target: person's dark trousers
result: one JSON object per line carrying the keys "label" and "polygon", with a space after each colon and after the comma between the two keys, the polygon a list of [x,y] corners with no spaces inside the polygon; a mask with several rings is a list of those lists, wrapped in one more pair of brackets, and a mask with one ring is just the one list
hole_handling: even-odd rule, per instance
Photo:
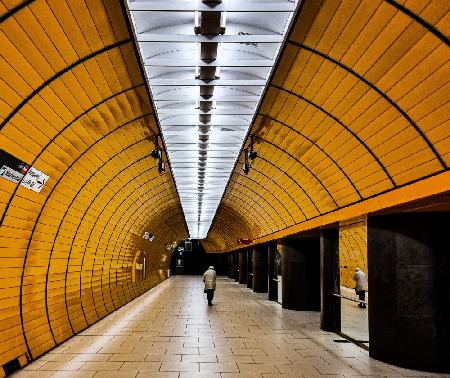
{"label": "person's dark trousers", "polygon": [[206,290],[207,294],[208,305],[211,306],[212,306],[212,302],[214,295],[214,289],[208,289]]}
{"label": "person's dark trousers", "polygon": [[[362,290],[358,292],[359,298],[359,300],[365,301],[365,290]],[[357,305],[361,308],[365,308],[366,307],[365,303],[360,303]]]}

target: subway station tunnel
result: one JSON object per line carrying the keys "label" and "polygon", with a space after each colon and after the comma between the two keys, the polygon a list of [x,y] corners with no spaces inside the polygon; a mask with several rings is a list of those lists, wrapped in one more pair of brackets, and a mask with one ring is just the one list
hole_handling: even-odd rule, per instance
{"label": "subway station tunnel", "polygon": [[[101,0],[0,0],[0,375],[12,373],[72,340],[131,301],[183,277],[175,277],[174,257],[182,257],[181,265],[197,252],[195,275],[212,262],[229,277],[227,285],[235,280],[260,293],[291,315],[314,312],[321,318],[317,328],[369,349],[370,359],[419,371],[450,373],[450,250],[447,237],[450,226],[450,181],[449,66],[450,2],[443,0],[236,0],[221,1]],[[368,276],[367,340],[347,334],[343,326],[343,302],[355,304],[353,273],[358,265]]]}

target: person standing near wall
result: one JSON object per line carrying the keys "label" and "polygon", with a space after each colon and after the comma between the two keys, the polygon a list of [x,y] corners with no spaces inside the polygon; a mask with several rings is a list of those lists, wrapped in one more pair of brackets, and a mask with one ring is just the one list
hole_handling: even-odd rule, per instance
{"label": "person standing near wall", "polygon": [[204,292],[207,294],[208,306],[212,306],[212,301],[214,296],[214,292],[216,288],[216,273],[213,266],[210,266],[203,276],[204,288]]}
{"label": "person standing near wall", "polygon": [[[353,280],[356,281],[355,291],[361,301],[365,301],[365,292],[367,288],[367,278],[365,273],[358,267],[356,267],[356,271],[353,277]],[[361,302],[357,306],[361,308],[366,308],[366,304]]]}

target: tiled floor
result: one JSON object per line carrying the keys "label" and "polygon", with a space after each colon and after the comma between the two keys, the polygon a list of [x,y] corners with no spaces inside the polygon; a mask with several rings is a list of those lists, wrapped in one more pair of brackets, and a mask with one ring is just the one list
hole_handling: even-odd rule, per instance
{"label": "tiled floor", "polygon": [[266,294],[256,294],[231,280],[219,278],[214,307],[207,307],[200,277],[188,276],[178,276],[168,280],[50,352],[15,374],[13,378],[28,377],[158,377],[162,378],[211,377],[313,377],[324,375],[328,377],[384,376],[413,377],[433,375],[426,373],[402,369],[379,362],[368,357],[368,352],[352,344],[338,343],[332,340],[341,339],[337,335],[319,331],[319,313],[283,310],[279,304],[266,300]]}

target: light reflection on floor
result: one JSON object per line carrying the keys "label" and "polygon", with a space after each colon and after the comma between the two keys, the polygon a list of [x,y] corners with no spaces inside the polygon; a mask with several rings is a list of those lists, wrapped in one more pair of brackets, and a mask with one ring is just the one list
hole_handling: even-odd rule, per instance
{"label": "light reflection on floor", "polygon": [[[444,375],[409,370],[386,364],[371,358],[368,352],[352,343],[338,342],[345,340],[336,334],[320,330],[320,312],[286,310],[276,303],[267,299],[267,293],[255,293],[245,286],[223,277],[218,278],[213,307],[207,305],[201,276],[174,276],[55,348],[13,375],[14,378],[105,378],[122,377],[139,378],[143,377],[162,378],[323,378],[426,377],[443,377]],[[360,309],[348,306],[352,311]]]}
{"label": "light reflection on floor", "polygon": [[[358,341],[365,341],[369,341],[368,316],[368,307],[365,309],[359,308],[357,302],[354,302],[341,298],[341,332],[346,335]],[[358,299],[358,297],[355,293],[354,289],[346,288],[348,287],[341,286],[341,295]],[[366,293],[366,302],[368,302],[368,293]],[[364,345],[370,346],[368,342]]]}

